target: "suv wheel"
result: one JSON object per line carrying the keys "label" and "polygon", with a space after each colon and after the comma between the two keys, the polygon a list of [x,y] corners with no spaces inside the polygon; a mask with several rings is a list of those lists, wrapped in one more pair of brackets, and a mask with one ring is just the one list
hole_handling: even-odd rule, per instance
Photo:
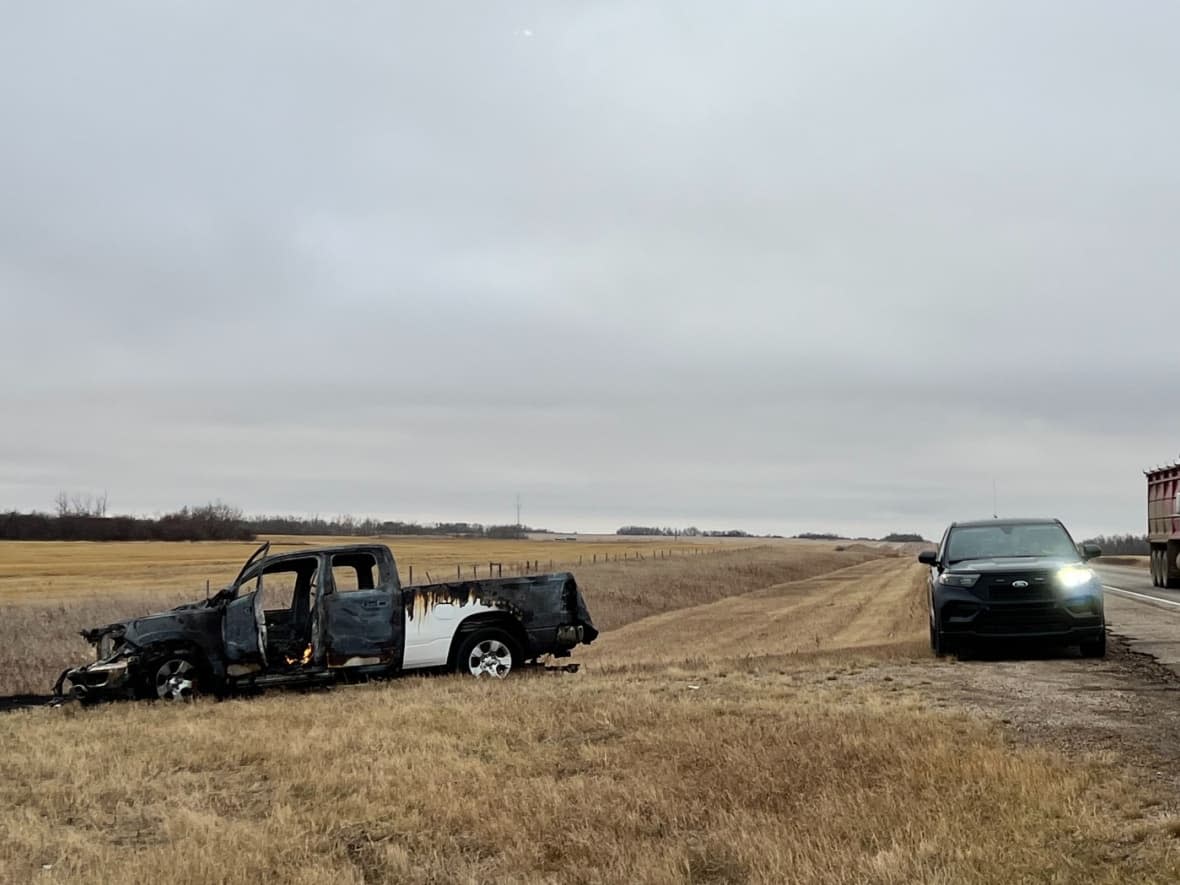
{"label": "suv wheel", "polygon": [[943,631],[938,628],[936,621],[931,621],[930,626],[930,642],[932,651],[936,657],[943,657],[954,652],[954,643],[946,637]]}
{"label": "suv wheel", "polygon": [[1080,644],[1080,651],[1083,657],[1090,658],[1105,658],[1107,649],[1106,646],[1106,633],[1104,631],[1099,638],[1093,641]]}

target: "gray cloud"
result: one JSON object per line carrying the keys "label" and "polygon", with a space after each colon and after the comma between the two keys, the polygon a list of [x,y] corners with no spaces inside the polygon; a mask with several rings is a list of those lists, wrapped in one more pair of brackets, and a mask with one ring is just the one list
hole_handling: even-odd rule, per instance
{"label": "gray cloud", "polygon": [[9,12],[0,39],[0,316],[0,507],[48,507],[58,488],[109,488],[114,509],[152,511],[218,496],[250,509],[505,521],[520,490],[531,522],[602,530],[631,520],[772,530],[937,531],[947,519],[989,512],[994,478],[1004,511],[1061,514],[1082,533],[1142,527],[1142,468],[1180,451],[1174,283],[1180,272],[1178,130],[1167,112],[1180,67],[1171,45],[1180,14],[1160,4],[948,3],[901,4],[615,3],[260,4],[115,2],[63,12],[31,4]]}

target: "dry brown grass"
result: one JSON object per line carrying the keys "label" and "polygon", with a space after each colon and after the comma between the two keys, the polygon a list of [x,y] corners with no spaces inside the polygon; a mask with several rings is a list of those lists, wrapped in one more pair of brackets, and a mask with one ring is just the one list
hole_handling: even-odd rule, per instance
{"label": "dry brown grass", "polygon": [[589,666],[603,672],[633,671],[738,661],[751,665],[764,659],[794,659],[817,655],[862,656],[873,659],[928,655],[923,573],[907,559],[877,559],[793,582],[781,582],[741,595],[636,621],[603,636],[580,656]]}
{"label": "dry brown grass", "polygon": [[[920,570],[898,560],[882,561],[642,620],[603,636],[578,676],[534,675],[492,684],[452,677],[415,678],[312,694],[273,693],[261,698],[174,708],[147,704],[31,711],[0,717],[0,882],[324,883],[623,882],[646,883],[850,883],[1170,882],[1180,879],[1179,820],[1158,813],[1157,797],[1106,755],[1071,755],[1011,744],[999,728],[957,713],[928,709],[920,697],[870,681],[830,681],[833,673],[921,654]],[[651,592],[656,576],[641,565],[614,578],[616,594]]]}
{"label": "dry brown grass", "polygon": [[1102,758],[1071,759],[1040,750],[1014,749],[990,726],[866,689],[831,689],[807,671],[727,674],[707,666],[692,673],[526,678],[495,685],[449,678],[416,679],[305,696],[280,695],[179,709],[148,705],[10,715],[0,719],[0,880],[11,882],[331,883],[636,882],[970,883],[1175,881],[1180,874],[1173,819],[1152,819],[1146,798]]}

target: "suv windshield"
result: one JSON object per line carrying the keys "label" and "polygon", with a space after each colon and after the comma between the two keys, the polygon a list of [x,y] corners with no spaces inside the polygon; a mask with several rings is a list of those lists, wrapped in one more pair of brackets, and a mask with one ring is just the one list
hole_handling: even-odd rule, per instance
{"label": "suv windshield", "polygon": [[948,565],[965,560],[1007,557],[1037,557],[1078,558],[1077,549],[1064,529],[1056,523],[973,526],[952,529],[947,548]]}

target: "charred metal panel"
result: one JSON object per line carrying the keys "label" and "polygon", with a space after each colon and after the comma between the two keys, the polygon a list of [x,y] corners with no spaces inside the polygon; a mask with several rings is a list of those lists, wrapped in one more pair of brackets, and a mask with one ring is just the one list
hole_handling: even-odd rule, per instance
{"label": "charred metal panel", "polygon": [[355,666],[354,659],[367,660],[366,666],[376,664],[393,664],[400,661],[402,640],[400,594],[381,588],[328,594],[322,598],[327,666],[332,667]]}
{"label": "charred metal panel", "polygon": [[564,612],[563,588],[567,580],[573,581],[572,575],[559,574],[552,575],[468,581],[417,586],[406,591],[407,614],[410,620],[424,620],[440,605],[457,605],[460,609],[473,605],[504,611],[525,622],[550,614],[556,615]]}
{"label": "charred metal panel", "polygon": [[224,640],[225,656],[228,661],[239,664],[259,662],[265,662],[265,647],[264,636],[259,629],[263,616],[259,609],[261,605],[261,594],[256,591],[232,601],[225,606],[224,615]]}
{"label": "charred metal panel", "polygon": [[[464,620],[474,615],[490,612],[503,612],[520,624],[530,647],[526,651],[529,658],[551,653],[568,653],[568,649],[579,642],[592,642],[597,634],[573,576],[567,573],[549,575],[459,582],[420,586],[404,590],[408,630],[413,630],[414,645],[412,653],[407,636],[406,666],[430,666],[445,663],[451,637]],[[579,632],[559,634],[559,629],[568,626],[581,627]],[[571,642],[570,636],[579,637]]]}

